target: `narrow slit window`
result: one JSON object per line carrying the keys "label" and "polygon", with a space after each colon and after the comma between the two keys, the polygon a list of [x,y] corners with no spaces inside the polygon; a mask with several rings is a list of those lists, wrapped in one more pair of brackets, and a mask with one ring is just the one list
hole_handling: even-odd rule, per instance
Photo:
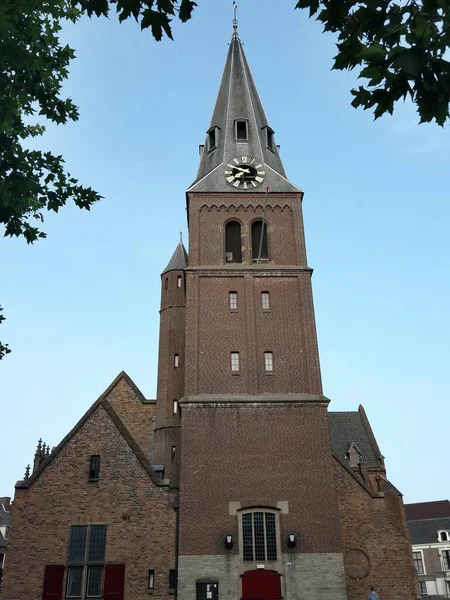
{"label": "narrow slit window", "polygon": [[172,446],[171,449],[171,461],[173,462],[175,460],[176,454],[176,446]]}
{"label": "narrow slit window", "polygon": [[178,402],[177,400],[173,400],[173,413],[174,415],[178,415]]}
{"label": "narrow slit window", "polygon": [[269,351],[265,352],[264,353],[264,362],[265,372],[268,373],[273,372],[274,368],[273,357],[273,352]]}
{"label": "narrow slit window", "polygon": [[230,311],[235,312],[237,312],[238,307],[237,302],[237,292],[229,292],[229,307]]}
{"label": "narrow slit window", "polygon": [[266,129],[266,135],[267,147],[272,150],[274,150],[274,134],[273,130],[268,127]]}
{"label": "narrow slit window", "polygon": [[238,120],[236,121],[235,122],[235,129],[236,139],[239,140],[247,140],[248,138],[248,124],[246,120]]}
{"label": "narrow slit window", "polygon": [[90,459],[89,480],[98,480],[99,478],[100,462],[100,456],[98,455],[91,455]]}
{"label": "narrow slit window", "polygon": [[214,150],[217,146],[218,142],[219,130],[219,128],[215,126],[208,130],[207,135],[207,147],[208,151]]}
{"label": "narrow slit window", "polygon": [[169,589],[175,589],[177,584],[176,570],[174,569],[170,569],[169,572]]}
{"label": "narrow slit window", "polygon": [[155,584],[155,573],[154,569],[149,569],[148,572],[148,589],[152,589],[153,591]]}
{"label": "narrow slit window", "polygon": [[270,309],[270,296],[269,292],[262,292],[261,294],[262,310],[265,311],[269,311]]}
{"label": "narrow slit window", "polygon": [[232,373],[239,373],[240,366],[239,353],[240,352],[232,352],[231,355],[231,369]]}
{"label": "narrow slit window", "polygon": [[164,283],[165,290],[168,290],[168,277],[166,277],[165,280],[165,285]]}
{"label": "narrow slit window", "polygon": [[179,275],[177,277],[177,287],[180,288],[181,288],[182,282],[182,277],[183,276]]}
{"label": "narrow slit window", "polygon": [[179,366],[179,354],[175,354],[174,357],[174,368],[178,368]]}

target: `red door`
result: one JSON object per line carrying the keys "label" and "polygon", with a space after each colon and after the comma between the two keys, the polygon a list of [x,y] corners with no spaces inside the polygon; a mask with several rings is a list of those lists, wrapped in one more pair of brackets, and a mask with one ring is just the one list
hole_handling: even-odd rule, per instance
{"label": "red door", "polygon": [[242,576],[242,600],[281,600],[281,577],[276,571],[263,569],[254,570],[245,572]]}

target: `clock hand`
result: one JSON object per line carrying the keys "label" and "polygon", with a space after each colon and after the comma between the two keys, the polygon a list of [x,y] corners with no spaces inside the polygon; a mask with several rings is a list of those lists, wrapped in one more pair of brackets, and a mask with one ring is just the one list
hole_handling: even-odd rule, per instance
{"label": "clock hand", "polygon": [[250,170],[249,169],[245,169],[235,166],[234,169],[241,171],[243,173],[250,173]]}
{"label": "clock hand", "polygon": [[239,176],[239,178],[244,176],[244,173],[238,173],[234,175],[234,178],[238,178]]}

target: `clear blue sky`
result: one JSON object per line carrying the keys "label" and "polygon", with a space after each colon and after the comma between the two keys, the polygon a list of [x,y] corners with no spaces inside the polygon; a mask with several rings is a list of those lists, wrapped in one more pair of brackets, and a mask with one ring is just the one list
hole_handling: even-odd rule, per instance
{"label": "clear blue sky", "polygon": [[[142,32],[134,21],[118,25],[116,18],[84,20],[64,30],[64,38],[77,50],[66,91],[80,107],[80,120],[63,127],[51,127],[39,145],[64,155],[70,172],[105,196],[89,213],[70,206],[46,218],[47,239],[29,247],[23,240],[0,239],[0,301],[8,320],[0,327],[0,340],[9,342],[14,352],[0,363],[0,384],[3,450],[0,477],[0,495],[13,495],[14,485],[32,460],[38,438],[55,447],[123,368],[148,398],[155,398],[161,273],[177,244],[180,230],[186,236],[185,191],[196,175],[199,144],[204,142],[231,37],[232,1],[200,1],[192,22],[174,27],[175,41],[155,42],[148,31]],[[354,410],[363,403],[386,461],[389,477],[404,494],[406,503],[449,498],[449,420],[448,377],[450,373],[449,276],[450,193],[448,186],[449,128],[418,124],[413,105],[406,103],[374,123],[372,113],[352,109],[350,89],[356,82],[356,74],[330,71],[336,41],[302,11],[294,10],[295,0],[239,2],[239,31],[270,123],[275,131],[288,177],[305,191],[304,207],[309,263],[314,269],[313,284],[324,390],[334,410]]]}

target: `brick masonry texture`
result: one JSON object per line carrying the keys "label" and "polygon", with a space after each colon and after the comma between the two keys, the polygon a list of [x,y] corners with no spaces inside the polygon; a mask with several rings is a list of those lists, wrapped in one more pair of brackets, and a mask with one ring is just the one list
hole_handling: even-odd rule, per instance
{"label": "brick masonry texture", "polygon": [[[293,552],[281,556],[280,566],[275,566],[270,563],[266,563],[266,568],[277,570],[281,575],[282,597],[298,600],[346,600],[343,560],[341,554],[302,554]],[[200,556],[181,556],[179,564],[179,574],[180,584],[178,592],[178,600],[191,600],[195,598],[197,573],[201,572],[203,580],[217,581],[219,585],[219,598],[226,600],[234,600],[242,596],[240,575],[248,569],[248,564],[242,563],[236,555]]]}
{"label": "brick masonry texture", "polygon": [[183,410],[183,442],[180,506],[180,555],[216,555],[224,553],[223,536],[230,532],[238,540],[237,519],[229,514],[228,502],[239,501],[242,508],[256,506],[275,507],[279,500],[289,501],[290,513],[282,516],[283,531],[297,534],[303,552],[340,552],[337,506],[333,482],[333,466],[328,434],[326,407],[316,404],[291,404],[284,406],[271,407],[267,406],[229,408],[213,407]]}
{"label": "brick masonry texture", "polygon": [[383,490],[384,496],[374,497],[365,490],[340,464],[336,463],[335,467],[336,487],[338,499],[340,531],[344,553],[347,593],[349,600],[365,598],[370,585],[374,585],[381,599],[411,600],[417,597],[417,593],[410,541],[406,526],[402,499],[386,485]]}
{"label": "brick masonry texture", "polygon": [[[186,284],[184,271],[172,271],[162,275],[158,372],[155,438],[155,464],[161,464],[165,466],[164,477],[169,479],[172,486],[178,486],[179,474],[179,459],[181,451],[180,416],[179,411],[174,415],[173,400],[179,401],[184,392],[185,358],[185,305],[186,299],[185,288]],[[175,368],[174,357],[178,354],[179,366]],[[177,287],[178,277],[181,277],[181,286]],[[177,448],[173,457],[172,447]]]}
{"label": "brick masonry texture", "polygon": [[[238,220],[241,224],[243,264],[252,264],[253,260],[251,253],[251,225],[254,220],[263,218],[264,212],[264,194],[240,194],[231,198],[229,194],[189,194],[189,267],[205,265],[225,265],[225,225],[228,220]],[[276,265],[295,265],[306,266],[306,256],[301,209],[301,194],[279,195],[271,194],[267,204],[266,220],[267,224],[269,261]]]}
{"label": "brick masonry texture", "polygon": [[[148,599],[147,581],[148,569],[155,569],[156,584],[153,596],[157,598],[168,598],[168,570],[175,567],[175,513],[172,496],[166,489],[157,487],[111,419],[104,407],[100,405],[27,489],[17,489],[12,509],[11,546],[8,568],[5,574],[2,597],[8,600],[39,600],[42,596],[44,569],[46,564],[66,564],[71,524],[107,523],[106,562],[125,563],[125,598],[136,600]],[[99,482],[88,482],[89,461],[92,454],[99,454],[101,458]],[[116,392],[124,400],[122,388]]]}

